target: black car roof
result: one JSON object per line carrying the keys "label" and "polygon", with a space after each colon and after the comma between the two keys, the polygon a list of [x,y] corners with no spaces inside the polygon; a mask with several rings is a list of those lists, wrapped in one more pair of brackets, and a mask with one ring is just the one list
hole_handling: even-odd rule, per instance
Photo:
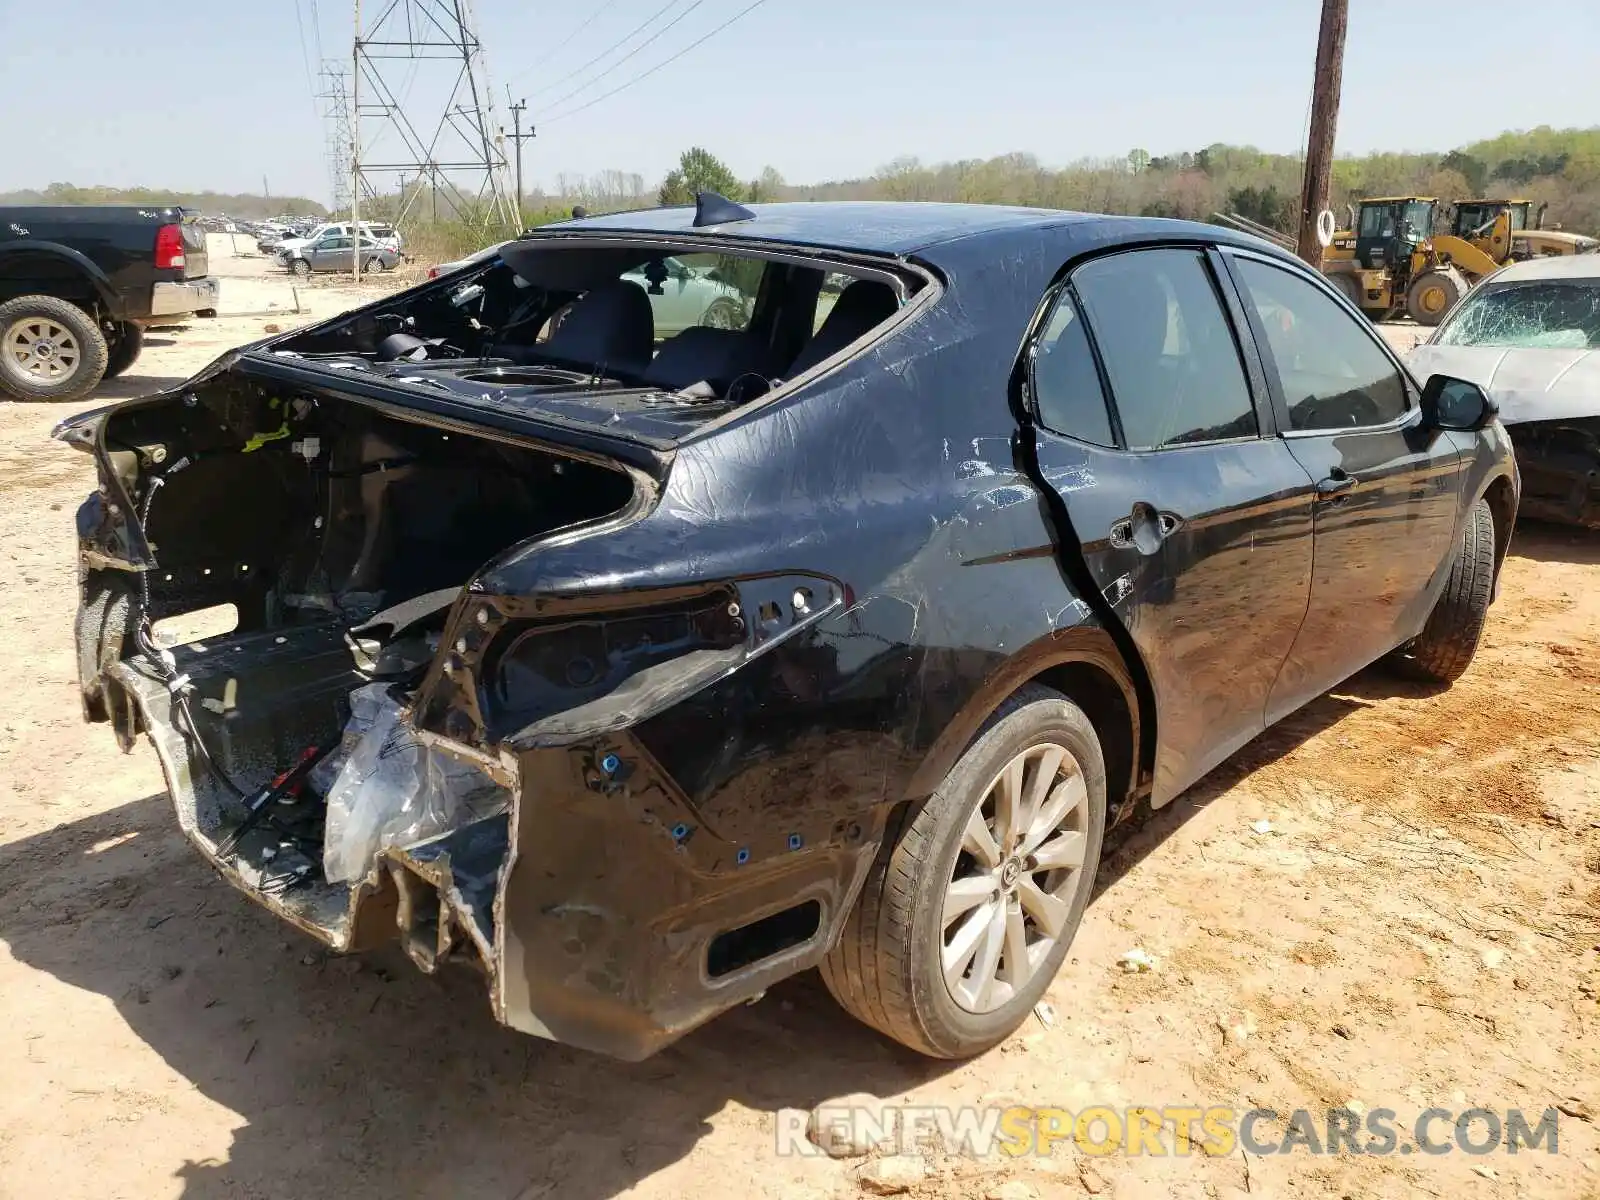
{"label": "black car roof", "polygon": [[1218,226],[1176,220],[994,205],[928,202],[826,201],[748,205],[754,218],[718,226],[694,227],[694,206],[641,209],[555,223],[530,232],[531,236],[587,233],[716,236],[866,253],[908,255],[948,242],[972,238],[994,237],[1005,240],[1043,230],[1086,235],[1086,241],[1102,244],[1180,238],[1194,238],[1279,252],[1268,244]]}
{"label": "black car roof", "polygon": [[704,234],[720,230],[743,239],[765,240],[872,253],[905,254],[941,242],[977,234],[1052,225],[1089,219],[1083,214],[1044,209],[954,203],[831,201],[749,205],[754,219],[698,229],[693,226],[694,206],[656,208],[614,213],[546,226],[552,232],[618,232]]}

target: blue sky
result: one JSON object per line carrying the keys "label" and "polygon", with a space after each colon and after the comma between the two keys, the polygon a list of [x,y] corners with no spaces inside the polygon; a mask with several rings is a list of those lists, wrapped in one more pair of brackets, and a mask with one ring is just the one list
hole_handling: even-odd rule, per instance
{"label": "blue sky", "polygon": [[[564,120],[555,116],[653,66],[745,7],[749,0],[677,1],[654,25],[565,84],[555,82],[620,40],[667,0],[613,0],[577,38],[553,52],[605,0],[475,0],[502,122],[507,89],[527,99],[540,134],[525,150],[528,184],[553,185],[559,172],[637,171],[654,183],[688,144],[704,144],[748,177],[773,164],[793,183],[862,175],[901,154],[933,160],[1029,151],[1053,166],[1085,156],[1120,156],[1137,145],[1155,154],[1225,141],[1293,152],[1304,136],[1320,0],[1052,0],[916,0],[768,0],[734,25],[634,87]],[[304,62],[318,51],[347,59],[353,21],[349,0],[212,0],[174,7],[105,0],[56,0],[43,10],[21,0],[0,0],[0,118],[13,133],[0,164],[0,191],[54,181],[255,190],[267,175],[274,191],[326,197],[323,131]],[[1352,0],[1338,150],[1443,149],[1514,127],[1600,125],[1600,2],[1549,0],[1522,9],[1493,0],[1457,0],[1445,5]],[[680,23],[571,100],[552,106],[680,13]],[[412,76],[410,100],[427,101],[435,68]],[[386,0],[363,0],[369,15]],[[397,89],[408,75],[395,63]]]}

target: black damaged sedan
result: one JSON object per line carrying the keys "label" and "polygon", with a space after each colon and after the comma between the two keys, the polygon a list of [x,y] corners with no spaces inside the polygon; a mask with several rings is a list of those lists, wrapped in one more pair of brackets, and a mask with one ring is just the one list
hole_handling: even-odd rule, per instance
{"label": "black damaged sedan", "polygon": [[[399,296],[227,355],[181,388],[65,422],[57,435],[95,456],[101,484],[79,511],[82,594],[76,629],[84,712],[130,747],[143,731],[156,746],[183,831],[231,884],[337,951],[398,939],[424,971],[458,960],[481,969],[496,1018],[518,1030],[627,1058],[643,1057],[785,976],[816,966],[847,1011],[923,1054],[955,1058],[991,1047],[1014,1029],[1059,971],[1089,897],[1105,830],[1143,803],[1161,807],[1261,730],[1378,658],[1442,682],[1465,670],[1477,644],[1517,511],[1519,481],[1505,432],[1477,386],[1437,375],[1421,388],[1357,312],[1313,270],[1259,242],[1199,224],[1030,210],[923,204],[734,205],[707,193],[696,207],[627,213],[544,227]],[[657,317],[689,285],[720,288],[716,317],[658,340]]]}

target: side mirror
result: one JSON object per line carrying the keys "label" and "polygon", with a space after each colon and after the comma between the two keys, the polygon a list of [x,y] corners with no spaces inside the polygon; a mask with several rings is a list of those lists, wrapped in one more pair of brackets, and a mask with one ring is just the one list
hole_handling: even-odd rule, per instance
{"label": "side mirror", "polygon": [[1433,428],[1452,431],[1476,431],[1490,424],[1498,416],[1498,408],[1478,384],[1437,373],[1428,379],[1421,396],[1421,408],[1425,425]]}

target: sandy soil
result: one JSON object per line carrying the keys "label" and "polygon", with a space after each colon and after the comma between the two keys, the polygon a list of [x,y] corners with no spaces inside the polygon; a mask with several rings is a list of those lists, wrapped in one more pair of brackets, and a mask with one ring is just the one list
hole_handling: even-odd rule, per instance
{"label": "sandy soil", "polygon": [[[1316,1109],[1352,1101],[1395,1109],[1404,1123],[1426,1106],[1600,1110],[1600,542],[1542,529],[1519,530],[1479,660],[1454,688],[1431,692],[1371,669],[1267,733],[1111,851],[1071,960],[1052,989],[1055,1025],[1034,1024],[971,1064],[931,1064],[900,1051],[838,1013],[814,976],[796,979],[641,1065],[621,1065],[496,1028],[473,977],[423,978],[398,956],[332,961],[219,882],[178,835],[151,751],[120,756],[107,729],[79,722],[71,644],[73,508],[92,482],[86,459],[45,439],[61,408],[0,404],[0,672],[10,695],[0,726],[0,1197],[110,1197],[602,1197],[757,1196],[799,1200],[859,1194],[858,1162],[775,1157],[772,1113],[856,1091],[923,1104],[1221,1104]],[[918,1195],[984,1197],[1009,1180],[1012,1196],[1600,1196],[1600,1144],[1591,1116],[1562,1117],[1559,1155],[1078,1158],[1065,1145],[1045,1161],[982,1161],[931,1152]],[[230,346],[296,320],[287,280],[218,254],[227,292],[223,318],[156,336],[133,374],[103,392],[124,397],[184,376]],[[319,314],[354,301],[348,290],[317,284],[301,294]],[[1153,972],[1124,975],[1117,959],[1135,946],[1156,958]]]}

